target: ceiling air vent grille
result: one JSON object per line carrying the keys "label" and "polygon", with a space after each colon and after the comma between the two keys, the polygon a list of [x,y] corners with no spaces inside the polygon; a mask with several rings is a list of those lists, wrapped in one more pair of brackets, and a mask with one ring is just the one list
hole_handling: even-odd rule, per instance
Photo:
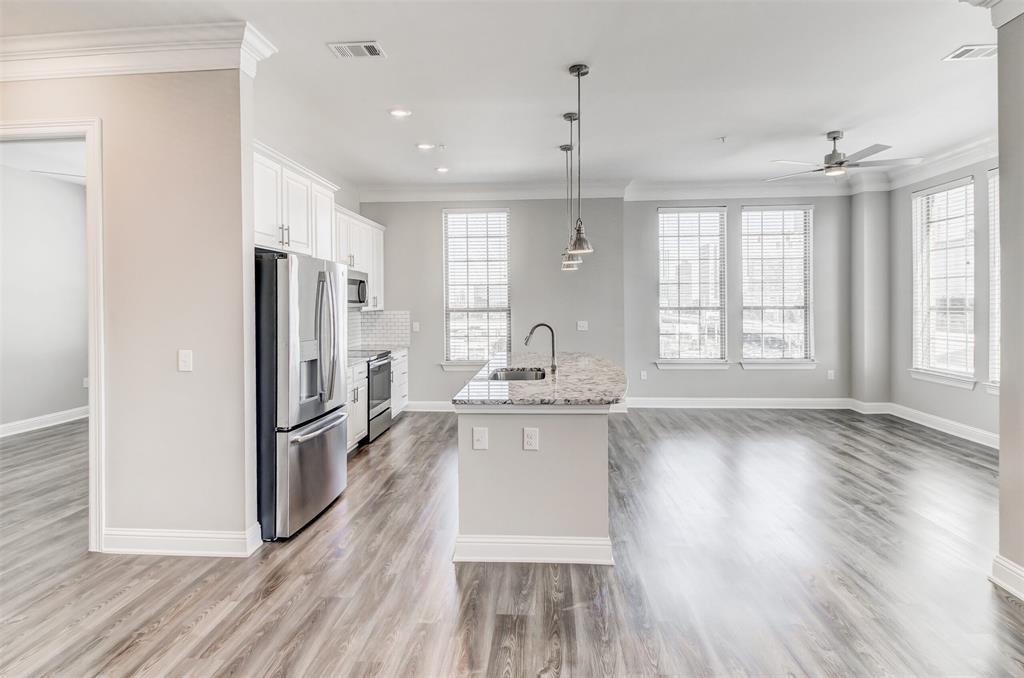
{"label": "ceiling air vent grille", "polygon": [[959,47],[943,59],[945,61],[959,61],[989,59],[996,56],[998,47],[994,44],[978,44],[976,45],[964,45]]}
{"label": "ceiling air vent grille", "polygon": [[328,43],[328,47],[336,57],[343,58],[385,58],[386,54],[376,41],[354,41],[352,42],[340,42]]}

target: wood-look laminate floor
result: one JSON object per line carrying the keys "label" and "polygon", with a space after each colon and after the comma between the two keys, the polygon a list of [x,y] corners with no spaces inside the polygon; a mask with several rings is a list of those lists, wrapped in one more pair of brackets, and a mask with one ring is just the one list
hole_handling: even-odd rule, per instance
{"label": "wood-look laminate floor", "polygon": [[450,563],[456,524],[456,422],[453,414],[405,414],[386,436],[350,460],[350,484],[342,499],[290,543],[264,545],[250,560],[86,554],[85,425],[79,422],[0,441],[0,674],[7,676],[438,676],[1024,676],[1024,605],[993,588],[986,579],[996,544],[996,453],[989,449],[886,416],[869,417],[843,411],[634,410],[611,420],[611,515],[616,567]]}

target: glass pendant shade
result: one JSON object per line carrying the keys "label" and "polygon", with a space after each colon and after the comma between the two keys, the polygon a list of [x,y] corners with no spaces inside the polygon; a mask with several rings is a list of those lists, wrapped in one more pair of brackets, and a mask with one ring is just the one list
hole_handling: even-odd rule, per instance
{"label": "glass pendant shade", "polygon": [[594,251],[586,236],[582,222],[580,220],[575,227],[575,231],[569,245],[568,252],[570,255],[577,254],[588,254]]}
{"label": "glass pendant shade", "polygon": [[575,256],[565,252],[562,256],[562,260],[561,269],[564,271],[574,271],[578,269],[582,260],[577,255],[576,259],[571,258]]}

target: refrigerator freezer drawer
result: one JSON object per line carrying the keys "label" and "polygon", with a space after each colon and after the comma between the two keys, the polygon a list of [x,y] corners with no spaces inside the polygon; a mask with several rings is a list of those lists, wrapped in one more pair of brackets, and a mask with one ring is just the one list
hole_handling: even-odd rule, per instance
{"label": "refrigerator freezer drawer", "polygon": [[290,537],[336,499],[347,486],[347,413],[342,409],[304,427],[287,432],[277,432],[278,457],[277,470],[277,497],[276,538]]}

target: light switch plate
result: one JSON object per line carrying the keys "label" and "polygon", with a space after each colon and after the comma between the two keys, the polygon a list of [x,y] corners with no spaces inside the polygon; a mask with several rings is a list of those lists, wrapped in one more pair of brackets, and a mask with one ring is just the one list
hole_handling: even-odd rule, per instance
{"label": "light switch plate", "polygon": [[82,380],[82,388],[87,389],[89,388],[89,378],[85,376]]}
{"label": "light switch plate", "polygon": [[523,449],[533,451],[539,450],[539,429],[534,427],[525,427],[523,430]]}
{"label": "light switch plate", "polygon": [[648,376],[647,370],[641,370],[640,372],[640,376],[641,380],[647,380]]}
{"label": "light switch plate", "polygon": [[585,320],[577,320],[576,327],[577,331],[589,331],[589,322]]}
{"label": "light switch plate", "polygon": [[474,450],[488,450],[488,428],[484,427],[473,427],[472,432],[472,444]]}
{"label": "light switch plate", "polygon": [[193,351],[186,349],[179,349],[177,353],[177,369],[181,372],[189,372],[193,371]]}
{"label": "light switch plate", "polygon": [[417,321],[413,321],[411,325],[413,333],[414,332],[419,332],[420,330],[420,323]]}
{"label": "light switch plate", "polygon": [[834,380],[835,378],[835,370],[831,369],[828,369],[826,375],[827,380]]}

